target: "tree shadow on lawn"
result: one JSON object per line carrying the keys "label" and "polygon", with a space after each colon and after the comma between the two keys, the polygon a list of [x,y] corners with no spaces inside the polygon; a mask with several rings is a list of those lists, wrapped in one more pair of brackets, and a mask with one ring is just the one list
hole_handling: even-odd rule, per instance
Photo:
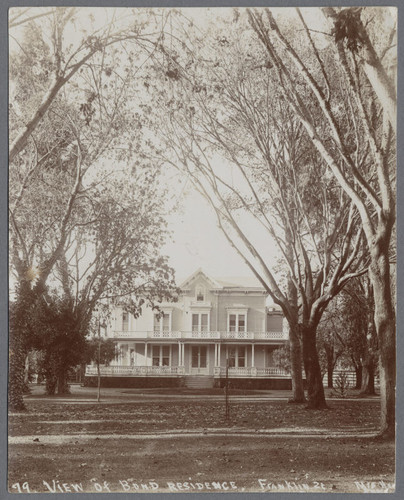
{"label": "tree shadow on lawn", "polygon": [[304,404],[292,406],[285,401],[264,401],[230,402],[230,419],[225,419],[225,401],[176,401],[125,403],[80,403],[82,404],[49,402],[45,406],[41,400],[27,401],[28,412],[9,416],[9,432],[11,436],[18,435],[89,433],[133,434],[133,433],[158,431],[208,429],[230,427],[255,431],[284,429],[308,431],[315,429],[327,433],[340,432],[377,433],[380,415],[380,403],[375,400],[356,400],[352,401],[336,400],[329,401],[329,409],[322,411],[307,411]]}

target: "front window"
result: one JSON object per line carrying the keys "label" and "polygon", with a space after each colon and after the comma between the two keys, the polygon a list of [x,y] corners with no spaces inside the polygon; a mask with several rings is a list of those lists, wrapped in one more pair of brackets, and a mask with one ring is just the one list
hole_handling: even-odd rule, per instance
{"label": "front window", "polygon": [[202,288],[198,288],[196,291],[196,300],[199,302],[203,302],[204,300],[204,290]]}
{"label": "front window", "polygon": [[154,317],[154,330],[155,332],[159,332],[160,330],[160,316],[157,314],[155,314]]}
{"label": "front window", "polygon": [[170,364],[170,346],[162,346],[161,359],[161,365],[164,366],[169,366]]}
{"label": "front window", "polygon": [[234,332],[236,331],[236,326],[237,320],[236,322],[237,317],[236,314],[230,314],[229,321],[229,331]]}
{"label": "front window", "polygon": [[238,367],[246,367],[246,350],[245,346],[232,346],[228,348],[228,356],[229,368]]}
{"label": "front window", "polygon": [[192,316],[192,331],[195,332],[201,331],[202,332],[207,332],[209,329],[209,315],[206,313],[193,313]]}
{"label": "front window", "polygon": [[234,347],[230,347],[228,353],[229,367],[231,368],[236,366],[237,354],[236,348]]}
{"label": "front window", "polygon": [[245,346],[239,346],[238,349],[238,367],[245,367],[246,365],[246,357]]}
{"label": "front window", "polygon": [[245,332],[247,331],[246,326],[246,314],[244,313],[230,313],[228,317],[228,323],[229,327],[228,327],[230,332]]}
{"label": "front window", "polygon": [[274,366],[274,362],[273,358],[274,348],[272,347],[268,347],[267,349],[266,347],[265,358],[265,365],[266,367],[270,367]]}
{"label": "front window", "polygon": [[208,314],[204,313],[200,315],[201,327],[201,331],[205,332],[208,331]]}
{"label": "front window", "polygon": [[245,316],[244,314],[240,314],[239,316],[238,314],[238,331],[243,332],[247,331],[246,330],[245,326]]}
{"label": "front window", "polygon": [[129,321],[129,316],[127,312],[123,312],[122,315],[122,331],[128,331]]}
{"label": "front window", "polygon": [[162,325],[163,331],[169,332],[168,331],[170,330],[170,318],[169,314],[164,313],[162,319]]}
{"label": "front window", "polygon": [[169,332],[170,330],[170,313],[161,313],[159,314],[155,314],[154,317],[154,332]]}
{"label": "front window", "polygon": [[206,368],[207,366],[207,347],[205,346],[192,346],[192,368]]}
{"label": "front window", "polygon": [[160,346],[153,346],[152,351],[152,365],[155,366],[160,366]]}
{"label": "front window", "polygon": [[170,366],[170,346],[166,345],[163,346],[159,345],[153,345],[152,348],[152,365],[155,366]]}
{"label": "front window", "polygon": [[199,314],[192,314],[192,331],[194,332],[199,330]]}

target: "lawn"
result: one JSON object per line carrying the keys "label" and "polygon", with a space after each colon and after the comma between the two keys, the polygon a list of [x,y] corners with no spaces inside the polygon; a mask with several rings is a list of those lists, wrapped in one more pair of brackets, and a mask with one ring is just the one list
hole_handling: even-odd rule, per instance
{"label": "lawn", "polygon": [[391,490],[394,479],[394,443],[376,441],[368,435],[376,432],[379,418],[379,401],[359,400],[330,400],[328,410],[308,411],[301,405],[292,405],[282,401],[231,402],[229,422],[224,419],[224,406],[222,402],[196,401],[105,403],[63,403],[35,400],[27,402],[28,412],[11,415],[9,421],[9,485],[13,492],[23,487],[40,492],[80,489],[84,491],[156,491],[209,491],[213,489],[224,491],[358,491],[362,489]]}
{"label": "lawn", "polygon": [[304,405],[292,405],[282,401],[236,402],[230,403],[230,421],[224,420],[224,402],[191,401],[125,403],[115,404],[111,403],[89,404],[42,403],[41,401],[31,401],[27,403],[29,412],[11,416],[9,423],[9,432],[11,436],[44,434],[79,434],[130,433],[162,431],[177,429],[201,429],[227,427],[235,427],[255,430],[270,429],[301,429],[305,431],[312,429],[319,429],[325,432],[365,430],[369,432],[376,432],[379,419],[379,404],[377,400],[367,401],[356,400],[352,401],[337,400],[329,402],[329,410],[319,411],[307,411]]}

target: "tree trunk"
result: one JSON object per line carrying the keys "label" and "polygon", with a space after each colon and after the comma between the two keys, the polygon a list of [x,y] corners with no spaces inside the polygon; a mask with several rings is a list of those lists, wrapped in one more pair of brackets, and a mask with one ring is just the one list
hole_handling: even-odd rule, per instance
{"label": "tree trunk", "polygon": [[312,326],[305,326],[301,325],[303,344],[303,359],[306,376],[307,385],[308,403],[307,408],[312,409],[318,409],[327,408],[322,380],[321,370],[316,345],[316,328]]}
{"label": "tree trunk", "polygon": [[57,381],[57,394],[60,395],[70,394],[69,386],[67,380],[67,374],[66,370],[60,370],[58,374]]}
{"label": "tree trunk", "polygon": [[81,364],[80,367],[80,381],[79,379],[80,384],[84,385],[85,379],[86,366],[85,364]]}
{"label": "tree trunk", "polygon": [[329,388],[333,388],[333,373],[334,369],[333,360],[328,358],[327,361],[327,387]]}
{"label": "tree trunk", "polygon": [[334,361],[334,349],[331,347],[327,348],[326,346],[325,350],[327,359],[327,387],[329,388],[333,388],[333,381]]}
{"label": "tree trunk", "polygon": [[306,402],[304,391],[302,371],[302,353],[300,340],[297,334],[296,328],[289,328],[290,353],[291,367],[292,391],[293,394],[291,399],[289,399],[289,403],[302,403]]}
{"label": "tree trunk", "polygon": [[[303,383],[302,364],[302,351],[300,330],[298,322],[298,302],[297,289],[289,273],[287,282],[288,288],[288,296],[291,308],[293,312],[291,316],[287,318],[289,327],[290,357],[292,388],[292,398],[288,400],[291,403],[302,403],[306,402]],[[291,263],[294,261],[293,244],[293,238],[287,224],[285,224],[285,236],[287,244],[286,252]]]}
{"label": "tree trunk", "polygon": [[9,371],[8,394],[9,410],[14,411],[22,411],[26,409],[23,401],[26,357],[28,353],[27,344],[27,332],[26,321],[33,303],[33,295],[29,283],[26,281],[19,284],[16,290],[16,301],[10,305],[9,330]]}
{"label": "tree trunk", "polygon": [[10,325],[10,339],[9,362],[9,376],[8,391],[9,411],[24,411],[26,408],[23,401],[24,385],[25,363],[26,353],[25,344],[22,332],[19,332],[17,325]]}
{"label": "tree trunk", "polygon": [[16,300],[10,306],[9,313],[9,375],[8,392],[9,410],[14,411],[21,411],[26,409],[23,400],[26,356],[28,355],[29,347],[29,329],[28,327],[32,311],[39,295],[42,291],[42,285],[37,285],[32,290],[30,281],[26,279],[21,279],[16,288]]}
{"label": "tree trunk", "polygon": [[29,383],[29,372],[30,366],[29,359],[29,355],[27,354],[25,358],[24,375],[24,383],[27,387]]}
{"label": "tree trunk", "polygon": [[23,394],[30,394],[31,391],[30,390],[29,381],[30,377],[29,375],[30,369],[29,354],[27,353],[25,358],[24,375],[24,381]]}
{"label": "tree trunk", "polygon": [[382,437],[390,438],[394,438],[395,434],[395,396],[396,374],[396,331],[395,312],[392,301],[392,294],[390,276],[390,269],[388,255],[388,249],[380,249],[381,243],[378,248],[373,250],[371,257],[371,264],[369,269],[369,273],[373,288],[375,311],[374,320],[378,340],[379,350],[380,389],[381,403],[381,426],[380,433]]}
{"label": "tree trunk", "polygon": [[58,381],[58,377],[56,368],[57,366],[57,362],[54,358],[54,356],[47,356],[44,360],[45,385],[46,395],[51,396],[55,395]]}
{"label": "tree trunk", "polygon": [[57,377],[52,373],[47,373],[46,378],[46,383],[45,387],[46,395],[51,396],[55,395],[55,393],[57,385]]}
{"label": "tree trunk", "polygon": [[368,395],[375,395],[375,367],[374,362],[370,361],[364,364],[363,368],[363,372],[361,388],[361,394]]}
{"label": "tree trunk", "polygon": [[355,389],[361,389],[362,385],[363,375],[363,366],[361,365],[356,365],[355,368],[355,377],[356,375]]}

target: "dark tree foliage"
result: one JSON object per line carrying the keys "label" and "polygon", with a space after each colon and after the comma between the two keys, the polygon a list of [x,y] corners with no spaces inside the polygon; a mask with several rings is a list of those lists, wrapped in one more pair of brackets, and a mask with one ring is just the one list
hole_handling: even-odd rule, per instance
{"label": "dark tree foliage", "polygon": [[117,354],[117,348],[116,344],[113,339],[100,337],[100,338],[93,336],[86,343],[86,349],[84,354],[84,358],[86,363],[94,362],[101,365],[108,366],[110,362],[114,359]]}
{"label": "dark tree foliage", "polygon": [[75,309],[71,301],[65,297],[59,297],[54,291],[42,296],[38,301],[34,313],[30,318],[29,329],[29,345],[43,353],[39,361],[39,371],[46,381],[46,394],[51,395],[57,393],[62,394],[67,392],[67,375],[70,369],[82,362],[84,353],[87,347],[86,335],[89,327],[88,322],[84,321],[79,309]]}

